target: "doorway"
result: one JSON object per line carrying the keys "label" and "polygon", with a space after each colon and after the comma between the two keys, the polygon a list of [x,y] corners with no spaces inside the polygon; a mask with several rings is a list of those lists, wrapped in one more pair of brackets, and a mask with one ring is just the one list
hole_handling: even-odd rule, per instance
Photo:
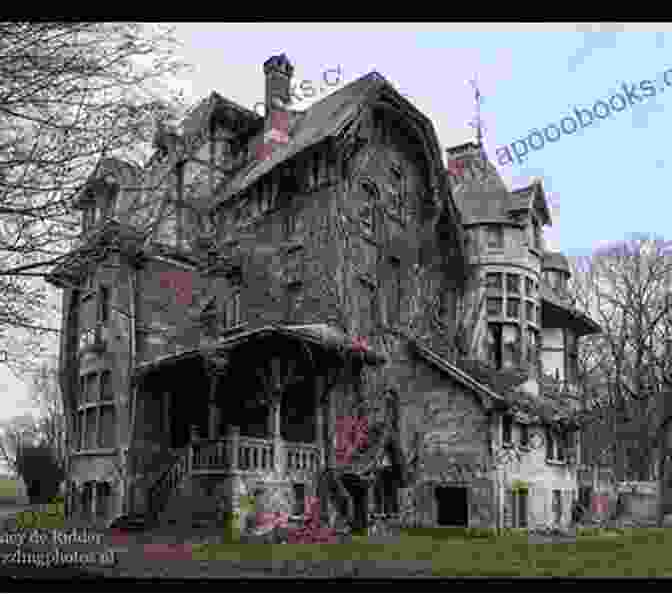
{"label": "doorway", "polygon": [[468,526],[468,495],[466,487],[446,486],[435,487],[435,496],[437,503],[437,522],[439,526]]}

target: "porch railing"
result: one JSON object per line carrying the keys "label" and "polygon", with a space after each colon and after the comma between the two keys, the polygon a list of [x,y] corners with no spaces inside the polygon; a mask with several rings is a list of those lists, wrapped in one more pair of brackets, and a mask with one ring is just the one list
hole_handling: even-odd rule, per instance
{"label": "porch railing", "polygon": [[[321,457],[319,445],[284,441],[276,443],[274,440],[234,435],[215,440],[202,439],[191,444],[191,466],[194,471],[203,473],[226,470],[235,470],[253,472],[279,472],[291,475],[312,473],[319,469]],[[284,456],[277,456],[276,447],[284,451]]]}

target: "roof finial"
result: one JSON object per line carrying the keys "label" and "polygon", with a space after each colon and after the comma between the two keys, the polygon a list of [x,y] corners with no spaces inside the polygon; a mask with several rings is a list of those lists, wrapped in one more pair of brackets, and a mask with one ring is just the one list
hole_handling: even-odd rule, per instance
{"label": "roof finial", "polygon": [[483,131],[484,127],[482,118],[481,117],[481,108],[482,96],[478,85],[477,76],[475,75],[474,79],[471,80],[470,83],[474,89],[474,93],[476,108],[476,114],[474,118],[470,123],[471,126],[476,129],[476,136],[477,144],[485,159],[485,151],[483,143]]}

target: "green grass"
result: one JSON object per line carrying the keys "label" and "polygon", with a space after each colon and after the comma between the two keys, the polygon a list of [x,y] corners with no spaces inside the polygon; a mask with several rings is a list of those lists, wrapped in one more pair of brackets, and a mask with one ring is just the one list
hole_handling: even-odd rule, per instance
{"label": "green grass", "polygon": [[366,537],[357,536],[351,545],[241,545],[234,542],[221,545],[204,545],[194,548],[194,558],[199,560],[214,559],[240,560],[261,559],[310,561],[335,560],[374,561],[378,560],[409,561],[432,561],[434,574],[448,576],[672,576],[672,556],[668,554],[672,544],[672,529],[635,529],[581,536],[573,543],[543,544],[531,544],[525,534],[496,536],[491,533],[485,538],[469,538],[434,529],[423,535],[419,528],[389,544],[368,543]]}
{"label": "green grass", "polygon": [[16,503],[20,495],[19,482],[13,479],[0,478],[0,503]]}

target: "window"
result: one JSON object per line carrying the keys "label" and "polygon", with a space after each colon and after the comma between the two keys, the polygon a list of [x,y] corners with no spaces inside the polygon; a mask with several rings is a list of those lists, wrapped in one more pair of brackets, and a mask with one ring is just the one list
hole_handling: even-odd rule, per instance
{"label": "window", "polygon": [[550,427],[546,427],[545,433],[546,449],[546,460],[553,460],[554,458],[555,449],[552,431],[551,431]]}
{"label": "window", "polygon": [[388,314],[390,322],[400,322],[402,291],[401,268],[399,259],[395,258],[390,258],[391,272],[391,282],[392,286],[389,298],[390,301]]}
{"label": "window", "polygon": [[505,444],[512,444],[512,437],[513,417],[510,415],[503,415],[502,420],[502,442]]}
{"label": "window", "polygon": [[81,391],[74,422],[74,433],[73,447],[77,450],[89,450],[101,448],[114,448],[116,444],[116,410],[114,400],[114,393],[112,388],[110,370],[104,370],[100,372],[88,374],[80,378]]}
{"label": "window", "polygon": [[294,502],[294,507],[293,511],[294,515],[303,515],[305,510],[305,493],[306,489],[304,484],[293,484]]}
{"label": "window", "polygon": [[503,249],[504,245],[503,234],[503,230],[501,226],[495,225],[489,225],[487,228],[487,237],[488,247],[494,249]]}
{"label": "window", "polygon": [[109,292],[110,292],[108,287],[100,286],[98,294],[98,324],[107,324],[109,320]]}
{"label": "window", "polygon": [[241,293],[240,289],[236,287],[227,301],[225,307],[225,327],[232,327],[241,323]]}
{"label": "window", "polygon": [[391,168],[392,182],[391,208],[391,213],[403,222],[404,221],[405,181],[401,168],[396,165]]}
{"label": "window", "polygon": [[521,339],[519,326],[515,325],[505,325],[505,340],[506,350],[505,348],[506,362],[507,366],[516,366],[520,364],[521,358]]}
{"label": "window", "polygon": [[534,310],[535,306],[533,302],[527,301],[526,304],[526,320],[532,322],[534,322]]}
{"label": "window", "polygon": [[500,369],[502,366],[502,328],[501,324],[488,324],[488,360],[496,369]]}
{"label": "window", "polygon": [[486,285],[488,289],[501,291],[503,287],[502,278],[502,273],[487,273],[486,278]]}
{"label": "window", "polygon": [[109,401],[114,399],[114,393],[111,381],[111,374],[109,370],[104,370],[101,375],[101,399],[105,401]]}
{"label": "window", "polygon": [[537,219],[533,219],[533,243],[534,247],[538,250],[542,250],[542,236],[541,227]]}
{"label": "window", "polygon": [[526,292],[527,296],[533,296],[534,294],[534,281],[531,279],[526,277],[525,280],[526,288]]}
{"label": "window", "polygon": [[492,298],[488,297],[487,300],[487,311],[488,315],[496,316],[500,316],[502,313],[502,309],[503,299],[499,298]]}
{"label": "window", "polygon": [[115,435],[116,426],[115,419],[115,410],[114,406],[100,406],[99,448],[113,448],[116,442]]}
{"label": "window", "polygon": [[537,331],[531,328],[527,328],[527,357],[530,364],[536,363],[538,356],[538,342]]}
{"label": "window", "polygon": [[507,298],[507,317],[514,318],[518,319],[520,315],[520,300],[518,299]]}
{"label": "window", "polygon": [[578,378],[578,342],[576,337],[571,330],[566,329],[564,330],[565,336],[565,346],[566,358],[565,362],[566,370],[566,379],[568,383],[573,384],[577,382]]}
{"label": "window", "polygon": [[300,247],[294,248],[287,252],[286,261],[285,279],[287,283],[297,283],[302,281],[303,279],[304,250]]}
{"label": "window", "polygon": [[290,321],[298,321],[298,311],[301,305],[303,284],[300,282],[294,282],[287,285],[287,319]]}
{"label": "window", "polygon": [[547,460],[554,461],[564,462],[566,458],[566,452],[568,448],[568,435],[566,431],[564,431],[559,435],[547,426],[546,429],[546,456]]}
{"label": "window", "polygon": [[520,294],[520,276],[516,274],[507,274],[507,292],[513,294]]}
{"label": "window", "polygon": [[359,218],[363,229],[366,234],[374,235],[375,231],[375,208],[377,197],[377,191],[375,185],[369,181],[362,182],[362,188],[364,192],[363,200],[364,204],[360,207],[359,214]]}
{"label": "window", "polygon": [[529,426],[526,424],[520,424],[520,446],[524,448],[529,448]]}

